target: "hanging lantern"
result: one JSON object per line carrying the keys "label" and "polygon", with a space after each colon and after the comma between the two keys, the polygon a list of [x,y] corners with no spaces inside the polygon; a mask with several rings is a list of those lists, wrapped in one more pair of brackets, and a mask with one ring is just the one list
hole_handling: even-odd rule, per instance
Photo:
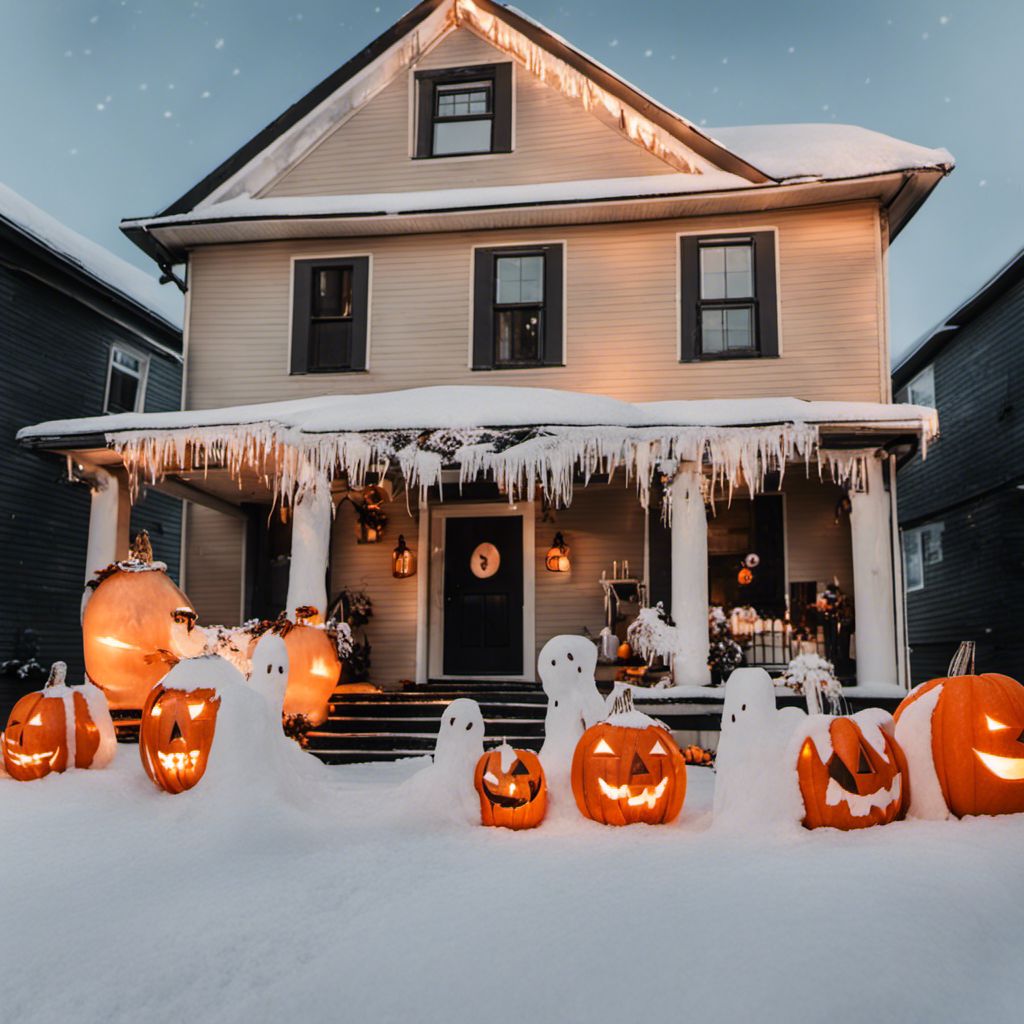
{"label": "hanging lantern", "polygon": [[737,581],[742,586],[746,586],[753,582],[753,574],[751,570],[744,565],[739,571],[737,575]]}
{"label": "hanging lantern", "polygon": [[377,504],[364,503],[355,505],[356,515],[356,526],[355,530],[358,543],[363,544],[377,543],[381,541],[388,516]]}
{"label": "hanging lantern", "polygon": [[558,531],[554,537],[552,546],[548,550],[545,561],[545,566],[548,571],[555,572],[569,572],[571,565],[569,554],[570,549],[565,543],[562,533]]}
{"label": "hanging lantern", "polygon": [[403,535],[399,535],[398,542],[392,553],[393,573],[394,578],[407,578],[416,574],[416,554],[408,548]]}

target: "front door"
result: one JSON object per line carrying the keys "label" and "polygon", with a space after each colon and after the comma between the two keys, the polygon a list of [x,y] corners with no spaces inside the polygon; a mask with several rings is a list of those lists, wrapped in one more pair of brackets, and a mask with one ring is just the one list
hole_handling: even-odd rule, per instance
{"label": "front door", "polygon": [[443,669],[445,676],[517,676],[523,673],[523,520],[517,515],[472,517],[450,517],[445,520],[444,563],[444,624]]}

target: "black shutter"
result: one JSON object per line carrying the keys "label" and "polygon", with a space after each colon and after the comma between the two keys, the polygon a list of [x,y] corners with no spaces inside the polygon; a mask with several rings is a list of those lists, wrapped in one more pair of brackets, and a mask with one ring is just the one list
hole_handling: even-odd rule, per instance
{"label": "black shutter", "polygon": [[415,157],[420,158],[430,157],[432,153],[432,141],[434,98],[434,78],[427,73],[418,73],[416,77],[416,101],[417,105],[416,140]]}
{"label": "black shutter", "polygon": [[680,239],[680,261],[681,275],[680,282],[681,330],[680,360],[684,362],[698,361],[700,357],[698,313],[700,294],[699,253],[699,238],[695,236],[685,236]]}
{"label": "black shutter", "polygon": [[492,152],[512,152],[512,63],[497,64],[494,69]]}
{"label": "black shutter", "polygon": [[312,276],[314,268],[349,267],[352,271],[352,327],[349,371],[361,371],[367,368],[367,344],[369,317],[369,257],[354,257],[342,259],[319,259],[299,260],[294,263],[290,366],[290,374],[303,374],[311,372],[309,360],[312,295]]}
{"label": "black shutter", "polygon": [[495,261],[493,249],[477,248],[474,254],[473,319],[472,367],[476,370],[493,369],[494,349],[494,321],[493,308]]}
{"label": "black shutter", "polygon": [[764,357],[777,357],[779,353],[778,322],[778,308],[775,257],[775,233],[771,231],[757,232],[752,235],[755,252],[755,285],[758,313],[758,337],[760,354]]}
{"label": "black shutter", "polygon": [[564,342],[563,277],[563,245],[558,245],[545,246],[544,313],[543,351],[540,355],[542,364],[546,366],[561,366],[564,360],[563,346]]}
{"label": "black shutter", "polygon": [[309,355],[309,342],[312,293],[312,269],[315,261],[296,261],[294,270],[293,289],[290,373],[295,374],[303,374],[308,371]]}
{"label": "black shutter", "polygon": [[367,344],[369,313],[369,257],[357,257],[348,262],[352,268],[352,291],[353,297],[352,330],[350,356],[351,370],[367,370]]}

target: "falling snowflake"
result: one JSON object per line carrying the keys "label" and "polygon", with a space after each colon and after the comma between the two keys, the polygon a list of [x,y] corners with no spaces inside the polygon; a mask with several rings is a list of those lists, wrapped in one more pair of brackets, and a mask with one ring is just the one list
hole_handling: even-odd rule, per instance
{"label": "falling snowflake", "polygon": [[96,103],[96,110],[99,111],[103,111],[105,108],[105,103],[101,102],[97,102],[99,103]]}
{"label": "falling snowflake", "polygon": [[987,179],[981,179],[978,184],[982,188],[987,186]]}
{"label": "falling snowflake", "polygon": [[941,15],[939,18],[939,24],[945,26],[950,22],[951,18],[949,15]]}
{"label": "falling snowflake", "polygon": [[99,19],[99,15],[93,15],[89,20],[89,24],[94,24],[98,23]]}
{"label": "falling snowflake", "polygon": [[232,74],[234,76],[239,76],[241,72],[240,73],[240,68],[237,68],[237,67],[233,69]]}
{"label": "falling snowflake", "polygon": [[728,63],[728,57],[723,57],[721,61],[722,65],[727,65]]}
{"label": "falling snowflake", "polygon": [[69,58],[73,56],[73,51],[71,50],[66,50],[64,53],[65,58]]}
{"label": "falling snowflake", "polygon": [[222,38],[218,38],[213,45],[216,50],[222,50],[225,44],[225,40]]}
{"label": "falling snowflake", "polygon": [[869,85],[871,83],[871,79],[872,78],[869,77],[865,78],[864,83],[865,85]]}
{"label": "falling snowflake", "polygon": [[830,108],[829,104],[823,104],[821,108],[823,112],[824,111],[828,111]]}
{"label": "falling snowflake", "polygon": [[927,31],[922,33],[922,37],[921,35],[922,40],[928,40],[929,38],[929,34]]}
{"label": "falling snowflake", "polygon": [[608,45],[613,48],[618,46],[619,45],[619,41],[616,37],[610,41]]}
{"label": "falling snowflake", "polygon": [[77,147],[73,147],[68,150],[69,155],[75,156],[79,152]]}
{"label": "falling snowflake", "polygon": [[787,51],[790,55],[795,53],[795,47],[793,46],[789,46]]}
{"label": "falling snowflake", "polygon": [[653,50],[651,49],[645,49],[644,54],[645,58],[650,58],[653,54]]}
{"label": "falling snowflake", "polygon": [[163,114],[164,119],[169,119],[173,117],[173,112],[169,110],[165,110]]}
{"label": "falling snowflake", "polygon": [[139,90],[142,91],[147,91],[148,89],[148,83],[144,82],[139,84]]}
{"label": "falling snowflake", "polygon": [[208,90],[204,90],[201,94],[201,99],[206,99],[210,98],[211,94],[212,93]]}

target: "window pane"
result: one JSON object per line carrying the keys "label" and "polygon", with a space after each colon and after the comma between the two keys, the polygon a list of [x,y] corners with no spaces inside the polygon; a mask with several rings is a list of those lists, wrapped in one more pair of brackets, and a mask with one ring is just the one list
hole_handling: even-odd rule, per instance
{"label": "window pane", "polygon": [[437,117],[456,117],[490,113],[490,88],[486,85],[473,83],[462,85],[441,85],[437,87]]}
{"label": "window pane", "polygon": [[934,372],[930,364],[911,381],[908,387],[910,403],[925,406],[934,407],[935,403]]}
{"label": "window pane", "polygon": [[351,351],[351,336],[352,326],[350,321],[334,320],[311,323],[309,363],[311,369],[317,370],[334,369],[346,369],[350,367]]}
{"label": "window pane", "polygon": [[915,530],[905,533],[903,546],[905,587],[907,591],[922,589],[924,584],[921,533]]}
{"label": "window pane", "polygon": [[141,360],[138,358],[120,349],[115,347],[112,353],[112,359],[115,366],[120,367],[136,375],[141,374]]}
{"label": "window pane", "polygon": [[752,247],[748,245],[738,245],[725,248],[726,278],[726,298],[742,298],[753,297],[752,252]]}
{"label": "window pane", "polygon": [[726,347],[730,350],[748,350],[753,349],[752,312],[749,307],[725,309],[726,333]]}
{"label": "window pane", "polygon": [[703,353],[718,353],[724,351],[724,309],[702,309],[701,314],[701,347]]}
{"label": "window pane", "polygon": [[116,364],[111,368],[109,392],[107,406],[107,412],[135,412],[139,386],[139,377],[123,372]]}
{"label": "window pane", "polygon": [[491,120],[489,119],[446,122],[434,123],[433,155],[477,153],[491,151]]}
{"label": "window pane", "polygon": [[497,364],[535,363],[539,360],[542,318],[542,310],[538,307],[498,311],[496,317],[496,347],[495,360]]}
{"label": "window pane", "polygon": [[701,274],[701,297],[705,299],[719,299],[725,297],[725,250],[721,247],[701,247],[700,252]]}
{"label": "window pane", "polygon": [[543,290],[544,256],[525,256],[523,257],[501,257],[497,258],[496,279],[496,301],[499,305],[529,302],[540,303],[544,298]]}
{"label": "window pane", "polygon": [[942,538],[944,527],[944,523],[933,523],[921,529],[922,561],[925,566],[941,563],[943,559]]}
{"label": "window pane", "polygon": [[314,290],[312,312],[314,317],[352,317],[352,279],[351,268],[319,268],[313,272]]}

